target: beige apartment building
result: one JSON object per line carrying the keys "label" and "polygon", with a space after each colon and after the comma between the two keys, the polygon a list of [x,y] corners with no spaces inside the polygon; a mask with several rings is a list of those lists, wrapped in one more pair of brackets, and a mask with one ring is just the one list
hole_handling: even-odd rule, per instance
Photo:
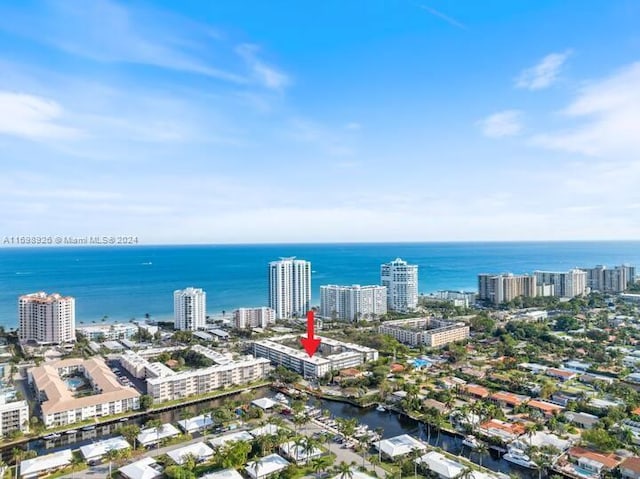
{"label": "beige apartment building", "polygon": [[461,322],[452,322],[434,318],[415,318],[411,319],[384,322],[379,326],[378,332],[382,334],[387,334],[395,338],[401,342],[412,346],[425,345],[429,347],[439,347],[453,342],[465,340],[469,337],[469,326]]}
{"label": "beige apartment building", "polygon": [[[94,357],[86,360],[79,358],[73,358],[50,362],[28,370],[28,382],[34,389],[41,408],[42,418],[43,423],[48,427],[65,425],[89,419],[113,415],[140,408],[140,393],[134,388],[121,385],[115,375],[109,368],[102,359]],[[92,395],[76,397],[73,383],[70,378],[84,378],[93,391]]]}
{"label": "beige apartment building", "polygon": [[60,344],[75,341],[75,299],[71,297],[64,297],[59,294],[48,294],[44,292],[39,292],[20,296],[19,301],[19,339],[23,342],[32,341],[42,344]]}

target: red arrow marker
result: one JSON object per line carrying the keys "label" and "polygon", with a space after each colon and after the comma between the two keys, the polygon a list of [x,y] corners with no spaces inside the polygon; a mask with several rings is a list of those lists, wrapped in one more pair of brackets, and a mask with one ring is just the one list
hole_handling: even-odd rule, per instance
{"label": "red arrow marker", "polygon": [[307,337],[301,337],[301,343],[304,348],[310,357],[313,357],[320,345],[321,341],[320,339],[314,337],[314,311],[307,311]]}

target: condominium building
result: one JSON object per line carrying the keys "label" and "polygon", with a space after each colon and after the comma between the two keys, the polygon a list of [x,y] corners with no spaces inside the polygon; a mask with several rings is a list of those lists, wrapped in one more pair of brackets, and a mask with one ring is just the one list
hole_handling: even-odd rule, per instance
{"label": "condominium building", "polygon": [[459,291],[451,290],[441,290],[436,292],[425,295],[421,295],[421,299],[427,302],[447,302],[456,307],[461,307],[466,308],[475,304],[478,295],[474,292]]}
{"label": "condominium building", "polygon": [[178,290],[174,291],[174,327],[178,330],[186,330],[195,331],[205,329],[206,325],[206,294],[202,289],[198,288],[189,287],[183,290]]}
{"label": "condominium building", "polygon": [[275,312],[272,308],[266,307],[259,307],[257,308],[240,308],[234,311],[233,316],[233,324],[235,328],[240,329],[262,328],[266,328],[270,325],[275,324],[276,321]]}
{"label": "condominium building", "polygon": [[42,344],[60,344],[75,341],[75,299],[71,297],[64,297],[58,294],[47,295],[44,291],[20,296],[19,301],[19,339],[24,342],[33,341]]}
{"label": "condominium building", "polygon": [[478,274],[478,280],[479,300],[490,302],[494,304],[499,304],[510,301],[520,296],[529,297],[533,297],[537,296],[537,284],[535,276],[527,275],[514,275],[509,273],[496,275],[492,274]]}
{"label": "condominium building", "polygon": [[378,332],[382,334],[388,334],[405,344],[408,344],[412,346],[425,345],[429,347],[438,347],[443,346],[452,342],[464,340],[469,337],[469,326],[461,322],[455,322],[432,318],[415,318],[411,319],[384,322],[379,326]]}
{"label": "condominium building", "polygon": [[286,319],[294,317],[304,317],[310,308],[311,294],[311,263],[307,261],[293,258],[283,258],[277,261],[270,262],[268,270],[269,286],[269,307],[274,310],[277,319]]}
{"label": "condominium building", "polygon": [[8,401],[5,395],[0,395],[0,438],[13,431],[29,432],[29,408],[26,400]]}
{"label": "condominium building", "polygon": [[172,370],[159,362],[150,362],[140,354],[127,350],[120,358],[120,363],[122,367],[136,377],[146,379],[147,394],[153,397],[154,401],[159,402],[180,399],[195,395],[204,394],[229,386],[244,384],[266,378],[271,368],[268,360],[261,358],[256,359],[250,356],[237,360],[232,359],[229,355],[222,354],[200,345],[190,348],[214,361],[215,365],[209,367],[178,372]]}
{"label": "condominium building", "polygon": [[[94,357],[89,359],[72,358],[49,362],[37,367],[30,368],[27,373],[29,383],[36,393],[36,397],[39,402],[44,426],[54,427],[139,409],[140,405],[140,393],[132,387],[123,386],[115,375],[101,358]],[[75,391],[81,387],[86,389],[82,395],[77,395]]]}
{"label": "condominium building", "polygon": [[269,359],[273,364],[283,366],[308,378],[316,378],[324,376],[330,371],[356,367],[368,361],[374,361],[378,359],[378,350],[351,343],[346,343],[329,338],[316,336],[321,340],[319,351],[312,357],[302,350],[291,347],[281,343],[281,341],[296,341],[300,338],[295,335],[286,335],[266,340],[254,341],[253,346],[253,352],[255,356]]}
{"label": "condominium building", "polygon": [[76,331],[81,334],[90,341],[116,341],[122,339],[130,339],[139,331],[139,325],[132,323],[115,323],[111,324],[100,324],[76,327]]}
{"label": "condominium building", "polygon": [[[571,298],[584,295],[587,290],[587,275],[585,271],[578,269],[572,269],[566,272],[534,271],[537,287],[540,288],[549,285],[553,285],[552,295],[563,298]],[[543,295],[546,295],[544,290],[539,290]]]}
{"label": "condominium building", "polygon": [[598,265],[593,268],[584,268],[586,275],[586,281],[587,285],[592,291],[596,291],[608,293],[618,293],[623,292],[627,289],[629,285],[635,281],[636,270],[634,266],[624,265],[617,266],[612,269],[602,265]]}
{"label": "condominium building", "polygon": [[403,260],[398,258],[393,261],[381,265],[381,284],[387,288],[387,308],[392,311],[405,312],[416,308],[418,301],[418,266],[409,264]]}
{"label": "condominium building", "polygon": [[357,285],[347,286],[328,285],[320,287],[321,296],[320,317],[346,321],[373,320],[387,313],[387,290],[385,286],[363,286]]}

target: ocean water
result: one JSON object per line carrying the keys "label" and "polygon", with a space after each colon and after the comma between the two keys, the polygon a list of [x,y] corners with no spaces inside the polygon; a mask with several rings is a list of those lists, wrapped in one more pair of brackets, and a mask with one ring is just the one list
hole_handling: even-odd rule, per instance
{"label": "ocean water", "polygon": [[477,289],[476,274],[483,272],[502,272],[525,273],[536,269],[559,270],[580,266],[631,264],[640,266],[640,242],[622,242],[568,242],[333,244],[239,245],[90,247],[20,248],[0,248],[0,324],[8,328],[17,326],[17,299],[19,295],[42,290],[76,297],[76,321],[88,324],[107,316],[109,321],[143,318],[146,312],[156,319],[167,319],[172,317],[172,291],[189,286],[202,287],[207,291],[207,310],[209,315],[218,315],[238,307],[267,305],[267,263],[280,257],[295,256],[312,262],[312,291],[314,304],[319,303],[319,286],[325,284],[378,284],[380,264],[400,257],[419,266],[420,292],[432,292],[440,289],[473,290]]}

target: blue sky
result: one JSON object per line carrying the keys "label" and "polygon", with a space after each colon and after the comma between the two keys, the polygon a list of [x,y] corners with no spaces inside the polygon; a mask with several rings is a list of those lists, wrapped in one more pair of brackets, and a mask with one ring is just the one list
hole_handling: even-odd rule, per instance
{"label": "blue sky", "polygon": [[634,0],[552,1],[339,1],[93,2],[9,0],[0,4],[0,235],[136,235],[145,243],[623,239],[640,238],[640,3]]}

